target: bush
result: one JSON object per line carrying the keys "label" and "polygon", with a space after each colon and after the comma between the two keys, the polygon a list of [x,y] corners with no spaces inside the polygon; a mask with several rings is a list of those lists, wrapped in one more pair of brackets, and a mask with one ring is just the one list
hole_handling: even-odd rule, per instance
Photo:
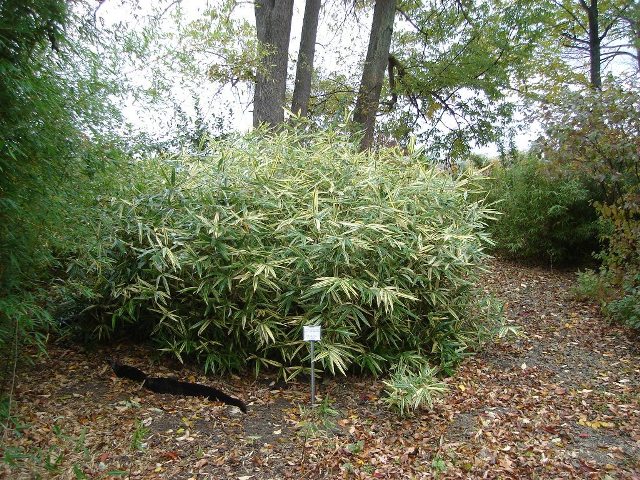
{"label": "bush", "polygon": [[640,181],[635,185],[631,184],[626,186],[620,198],[610,204],[601,204],[597,206],[600,214],[602,223],[607,227],[603,229],[603,239],[608,247],[599,254],[603,264],[600,280],[608,286],[608,293],[604,301],[604,312],[613,319],[636,329],[640,329],[640,192]]}
{"label": "bush", "polygon": [[405,365],[401,363],[395,369],[389,381],[384,381],[386,395],[384,398],[385,403],[400,414],[404,416],[421,407],[431,408],[436,397],[441,395],[447,391],[447,385],[437,379],[437,369],[424,365],[417,370],[413,370]]}
{"label": "bush", "polygon": [[591,269],[587,269],[584,271],[578,272],[576,286],[572,288],[572,295],[578,300],[602,300],[608,296],[606,284],[600,274]]}
{"label": "bush", "polygon": [[471,289],[475,274],[486,256],[484,247],[490,242],[484,228],[490,212],[481,202],[470,201],[468,191],[476,189],[480,179],[469,175],[455,179],[422,164],[418,158],[398,159],[389,150],[373,155],[359,153],[335,131],[314,134],[286,131],[265,138],[262,132],[212,143],[210,158],[148,159],[132,166],[131,187],[115,197],[102,199],[98,246],[78,253],[66,295],[73,295],[84,312],[84,322],[99,335],[110,335],[128,326],[151,336],[163,351],[203,362],[207,370],[224,371],[242,369],[248,362],[256,369],[275,365],[284,376],[296,375],[308,365],[308,345],[300,339],[303,324],[322,324],[324,340],[318,344],[317,359],[331,374],[355,367],[378,374],[408,351],[427,356],[435,350],[438,362],[455,363],[470,346],[467,333],[483,320],[467,316],[478,297]]}
{"label": "bush", "polygon": [[623,288],[622,295],[608,303],[605,308],[605,312],[614,320],[627,325],[635,329],[640,330],[640,275],[636,275],[633,279],[626,282]]}
{"label": "bush", "polygon": [[64,89],[58,86],[47,51],[51,49],[51,41],[60,42],[67,17],[67,8],[65,2],[58,0],[42,2],[12,0],[1,2],[0,29],[3,33],[0,43],[0,151],[0,357],[4,366],[0,373],[0,394],[2,394],[25,342],[43,346],[42,337],[33,332],[47,327],[50,322],[48,315],[31,292],[19,292],[34,287],[30,283],[40,272],[49,259],[45,232],[50,224],[47,214],[56,209],[50,208],[53,172],[65,164],[57,158],[58,151],[66,153],[67,137],[73,127],[59,107],[63,104]]}
{"label": "bush", "polygon": [[600,281],[605,289],[602,296],[606,311],[614,318],[636,328],[640,326],[638,322],[640,278],[640,172],[638,168],[638,156],[640,141],[640,96],[637,87],[611,84],[601,91],[575,92],[568,93],[559,106],[547,112],[546,137],[541,144],[547,157],[560,169],[589,177],[597,183],[600,193],[598,200],[595,204],[600,220],[602,242],[605,248],[597,255],[602,264]]}
{"label": "bush", "polygon": [[69,2],[63,0],[3,0],[0,4],[0,106],[0,257],[0,357],[7,370],[0,368],[0,394],[13,365],[26,350],[26,345],[35,345],[43,352],[46,331],[56,327],[46,308],[47,286],[50,271],[56,264],[56,254],[68,248],[67,241],[74,243],[83,236],[75,214],[78,205],[87,199],[86,186],[108,160],[111,152],[106,144],[112,137],[113,125],[108,122],[117,116],[108,95],[113,91],[109,83],[98,80],[102,58],[87,46],[87,23],[73,15]]}
{"label": "bush", "polygon": [[496,203],[496,207],[502,214],[491,227],[491,232],[496,244],[496,250],[502,254],[516,259],[543,260],[553,263],[565,263],[582,261],[590,256],[597,246],[597,218],[594,208],[590,205],[593,195],[585,183],[576,177],[568,178],[555,175],[548,172],[548,165],[531,157],[520,160],[510,167],[495,166],[492,172],[493,180],[489,198]]}

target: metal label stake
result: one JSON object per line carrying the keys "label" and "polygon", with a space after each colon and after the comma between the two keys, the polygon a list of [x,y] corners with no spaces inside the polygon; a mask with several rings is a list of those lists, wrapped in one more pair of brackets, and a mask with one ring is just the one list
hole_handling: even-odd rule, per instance
{"label": "metal label stake", "polygon": [[311,406],[313,407],[315,403],[315,361],[314,346],[315,342],[321,340],[321,326],[303,326],[303,341],[310,341],[310,352],[311,374]]}

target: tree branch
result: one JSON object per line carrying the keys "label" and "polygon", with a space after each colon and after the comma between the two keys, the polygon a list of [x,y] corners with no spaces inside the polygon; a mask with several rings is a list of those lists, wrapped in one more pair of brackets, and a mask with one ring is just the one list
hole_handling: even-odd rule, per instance
{"label": "tree branch", "polygon": [[565,11],[580,27],[584,32],[588,32],[588,28],[576,14],[562,3],[556,0],[552,0],[553,4]]}
{"label": "tree branch", "polygon": [[562,32],[562,36],[574,42],[580,43],[588,45],[590,41],[582,39],[581,39],[574,34],[571,34],[567,32]]}
{"label": "tree branch", "polygon": [[[404,11],[399,7],[396,7],[396,11],[401,14],[402,17],[418,32],[424,36],[426,40],[429,37],[427,32],[423,30],[421,26],[420,26]],[[430,20],[433,15],[432,13],[432,15],[426,20]]]}
{"label": "tree branch", "polygon": [[474,26],[475,26],[474,22],[469,17],[467,12],[462,3],[461,0],[456,0],[455,2],[460,12],[469,25]]}

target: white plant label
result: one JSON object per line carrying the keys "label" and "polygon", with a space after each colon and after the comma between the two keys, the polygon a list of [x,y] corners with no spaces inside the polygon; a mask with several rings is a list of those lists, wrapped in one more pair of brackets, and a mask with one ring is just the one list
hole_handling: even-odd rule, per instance
{"label": "white plant label", "polygon": [[321,326],[303,326],[303,341],[321,341]]}

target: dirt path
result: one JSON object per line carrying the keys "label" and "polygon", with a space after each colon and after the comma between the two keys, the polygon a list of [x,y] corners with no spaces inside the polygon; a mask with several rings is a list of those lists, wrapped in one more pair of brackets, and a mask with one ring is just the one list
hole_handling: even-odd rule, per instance
{"label": "dirt path", "polygon": [[328,394],[337,413],[329,430],[304,437],[311,423],[305,422],[300,409],[309,400],[306,384],[279,390],[266,379],[232,378],[213,381],[186,369],[176,373],[153,365],[143,351],[120,352],[129,362],[159,374],[174,374],[192,381],[209,382],[249,401],[249,415],[199,399],[156,395],[140,389],[135,383],[115,378],[102,359],[106,352],[86,353],[52,346],[49,358],[21,371],[16,397],[21,428],[7,438],[0,473],[5,478],[163,478],[180,479],[225,478],[245,480],[292,478],[555,478],[640,479],[640,342],[618,327],[607,326],[594,306],[573,301],[568,291],[575,275],[500,262],[486,279],[486,289],[507,302],[505,312],[509,321],[521,326],[526,336],[491,345],[481,354],[466,361],[449,383],[451,392],[431,410],[404,421],[389,413],[378,399],[381,383],[372,379],[339,379],[323,383],[320,394]]}

